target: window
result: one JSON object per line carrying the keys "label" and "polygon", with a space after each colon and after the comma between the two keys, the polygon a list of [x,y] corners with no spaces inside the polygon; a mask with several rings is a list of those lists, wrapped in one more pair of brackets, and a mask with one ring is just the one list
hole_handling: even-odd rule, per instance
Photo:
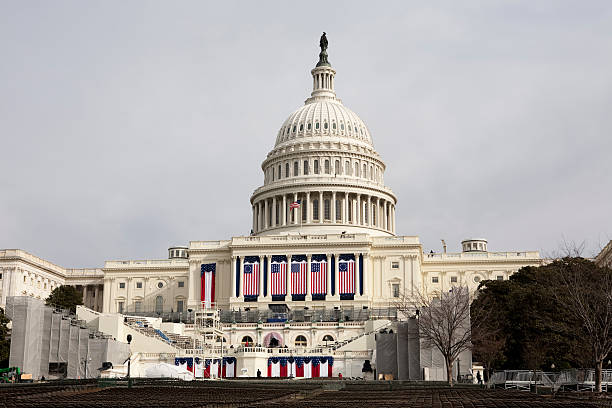
{"label": "window", "polygon": [[359,164],[357,163],[355,163],[354,168],[354,175],[355,177],[359,177]]}
{"label": "window", "polygon": [[319,218],[319,203],[318,199],[314,199],[316,200],[313,200],[313,218],[314,220],[318,220]]}
{"label": "window", "polygon": [[164,301],[162,296],[157,296],[155,300],[155,311],[157,314],[161,314],[163,311],[163,305]]}
{"label": "window", "polygon": [[310,129],[311,131],[311,127],[312,127],[311,123],[308,123],[307,127],[309,131]]}
{"label": "window", "polygon": [[118,312],[119,314],[123,314],[124,308],[124,302],[118,302]]}
{"label": "window", "polygon": [[303,173],[304,175],[308,175],[309,171],[309,163],[306,159],[303,164]]}
{"label": "window", "polygon": [[251,337],[249,336],[244,336],[241,341],[242,345],[246,347],[251,346],[253,345],[253,341]]}
{"label": "window", "polygon": [[324,124],[324,129],[327,130],[328,128],[328,124],[326,121]]}
{"label": "window", "polygon": [[501,275],[497,275],[499,276],[496,276],[496,280],[501,281],[505,280],[503,279],[505,278]]}
{"label": "window", "polygon": [[335,162],[335,174],[340,174],[340,162],[341,161],[337,160]]}
{"label": "window", "polygon": [[138,313],[142,312],[142,301],[135,301],[134,304],[134,311]]}
{"label": "window", "polygon": [[351,171],[350,162],[346,161],[348,162],[345,162],[345,175],[350,175]]}
{"label": "window", "polygon": [[457,283],[457,276],[451,276],[450,278],[450,282],[453,283]]}
{"label": "window", "polygon": [[280,179],[282,178],[282,174],[281,170],[282,168],[280,164],[279,163],[278,168],[277,178]]}
{"label": "window", "polygon": [[333,130],[336,130],[336,124],[335,121],[332,125]]}
{"label": "window", "polygon": [[352,212],[353,206],[352,201],[349,201],[348,204],[348,221],[351,222],[353,221],[353,217]]}
{"label": "window", "polygon": [[340,200],[337,199],[335,202],[335,206],[336,220],[340,220],[341,218],[341,204]]}
{"label": "window", "polygon": [[325,199],[324,202],[324,218],[325,220],[329,220],[331,219],[330,212],[331,214],[330,207],[330,201],[329,199]]}
{"label": "window", "polygon": [[136,284],[136,288],[139,289],[143,288],[142,287],[142,282],[137,282]]}
{"label": "window", "polygon": [[325,341],[325,343],[327,347],[327,343],[332,342],[334,342],[334,338],[330,335],[325,335],[322,340],[324,343]]}
{"label": "window", "polygon": [[314,172],[315,174],[319,174],[319,162],[320,161],[316,160],[314,162]]}
{"label": "window", "polygon": [[304,124],[300,124],[300,126],[299,130],[302,131],[303,131],[304,126],[302,125]]}
{"label": "window", "polygon": [[393,285],[392,283],[392,295],[395,299],[396,298],[400,297],[400,286],[398,283],[394,283]]}
{"label": "window", "polygon": [[285,177],[289,177],[289,163],[286,163],[285,168]]}
{"label": "window", "polygon": [[340,126],[341,130],[344,130],[344,125],[342,122]]}
{"label": "window", "polygon": [[362,176],[363,178],[367,178],[367,166],[365,163],[363,166],[363,171]]}
{"label": "window", "polygon": [[[47,284],[45,281],[44,286],[45,291],[47,288]],[[1,273],[0,275],[0,280],[1,278]]]}
{"label": "window", "polygon": [[275,178],[275,173],[274,168],[271,168],[271,178],[273,182]]}
{"label": "window", "polygon": [[158,282],[157,287],[161,289],[164,285],[164,283],[162,282]]}
{"label": "window", "polygon": [[24,276],[23,279],[24,285],[26,282],[26,276]]}
{"label": "window", "polygon": [[319,124],[320,123],[316,122],[315,127],[316,130],[320,129],[319,128]]}
{"label": "window", "polygon": [[124,289],[126,285],[125,282],[120,282],[119,284],[119,288],[122,289]]}
{"label": "window", "polygon": [[325,160],[325,166],[324,164],[325,168],[324,166],[325,172],[326,174],[330,174],[330,164],[329,160]]}
{"label": "window", "polygon": [[373,173],[374,175],[373,170],[373,166],[370,166],[370,174],[369,172],[370,176],[370,179],[373,179]]}
{"label": "window", "polygon": [[391,264],[391,268],[394,269],[399,269],[399,262],[392,262]]}
{"label": "window", "polygon": [[177,302],[177,306],[176,310],[178,313],[182,313],[184,310],[184,301],[182,300],[178,300]]}
{"label": "window", "polygon": [[438,277],[437,276],[433,276],[435,277],[432,277],[432,283],[438,283],[439,281]]}
{"label": "window", "polygon": [[2,279],[2,273],[0,273],[0,279]]}
{"label": "window", "polygon": [[298,176],[299,172],[298,163],[297,161],[295,162],[294,163],[293,176]]}
{"label": "window", "polygon": [[298,335],[300,336],[297,336],[294,342],[294,345],[297,347],[305,347],[307,346],[307,342],[306,338],[302,335]]}
{"label": "window", "polygon": [[307,202],[306,204],[303,200],[302,202],[301,211],[300,211],[302,214],[302,221],[306,221],[307,213],[309,210],[307,207]]}
{"label": "window", "polygon": [[184,283],[186,282],[183,281],[178,281],[178,287],[180,288],[184,287]]}
{"label": "window", "polygon": [[293,129],[293,133],[297,132],[296,131],[296,127],[294,124]]}

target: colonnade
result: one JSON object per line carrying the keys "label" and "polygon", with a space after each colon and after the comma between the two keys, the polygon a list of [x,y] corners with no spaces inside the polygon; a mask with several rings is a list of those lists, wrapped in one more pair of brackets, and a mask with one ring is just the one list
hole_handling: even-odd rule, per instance
{"label": "colonnade", "polygon": [[[333,254],[324,254],[327,263],[326,286],[325,300],[340,300],[339,263],[340,256],[345,254],[335,253]],[[355,300],[362,296],[368,297],[370,289],[366,282],[368,281],[365,272],[369,270],[369,254],[354,253],[355,267],[354,280]],[[271,277],[272,255],[259,255],[259,291],[258,298],[265,301],[272,301],[271,284]],[[240,299],[244,298],[244,257],[232,256],[231,285],[232,297],[236,297]],[[308,301],[312,300],[311,276],[311,263],[313,254],[306,254],[307,265],[306,274],[306,289],[305,300]],[[291,301],[291,255],[285,255],[287,260],[286,277],[286,296],[289,296],[288,301]],[[237,265],[240,273],[238,293],[236,293],[237,285]],[[264,294],[264,273],[267,273],[266,286],[265,296]],[[360,255],[362,255],[363,265],[360,267]],[[334,259],[334,266],[332,271],[332,255]],[[332,272],[334,276],[333,283],[333,292],[332,289]],[[264,269],[264,262],[268,264]],[[360,279],[361,272],[363,279]]]}
{"label": "colonnade", "polygon": [[[309,192],[285,194],[262,199],[254,203],[252,207],[253,215],[253,232],[257,233],[269,229],[283,227],[288,225],[333,224],[341,224],[361,226],[376,228],[395,233],[395,206],[393,202],[384,198],[372,195],[348,192],[326,191],[307,191]],[[296,209],[291,209],[290,204],[300,200],[300,206]]]}

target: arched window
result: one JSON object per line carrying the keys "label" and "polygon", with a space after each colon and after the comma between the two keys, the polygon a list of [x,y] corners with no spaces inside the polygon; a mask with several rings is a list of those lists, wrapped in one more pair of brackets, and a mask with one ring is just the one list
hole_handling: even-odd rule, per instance
{"label": "arched window", "polygon": [[342,122],[340,126],[341,130],[344,130],[344,125]]}
{"label": "arched window", "polygon": [[372,222],[375,227],[376,225],[376,220],[377,208],[376,204],[373,204],[372,207]]}
{"label": "arched window", "polygon": [[312,209],[313,207],[313,219],[315,220],[319,220],[319,201],[318,199],[314,199]]}
{"label": "arched window", "polygon": [[309,173],[309,164],[307,160],[305,160],[303,164],[303,173],[304,175],[308,175]]}
{"label": "arched window", "polygon": [[326,174],[330,174],[330,164],[329,160],[325,160],[324,164],[325,172]]}
{"label": "arched window", "polygon": [[285,176],[286,178],[289,177],[289,163],[286,163],[285,168]]}
{"label": "arched window", "polygon": [[328,128],[328,123],[326,122],[324,122],[324,129],[327,130]]}
{"label": "arched window", "polygon": [[318,160],[314,160],[314,172],[315,174],[319,174],[319,162]]}
{"label": "arched window", "polygon": [[157,296],[155,300],[155,311],[157,314],[161,314],[163,311],[163,306],[164,300],[162,296]]}
{"label": "arched window", "polygon": [[253,339],[249,336],[244,336],[242,339],[241,344],[246,347],[253,346]]}
{"label": "arched window", "polygon": [[326,343],[326,345],[330,342],[334,342],[334,338],[330,335],[325,335],[322,340],[322,341]]}
{"label": "arched window", "polygon": [[353,220],[353,210],[352,212],[353,207],[352,200],[349,200],[348,203],[348,222],[352,222]]}
{"label": "arched window", "polygon": [[307,346],[307,342],[306,338],[302,335],[298,335],[300,336],[297,336],[294,342],[294,345],[297,347],[305,347]]}
{"label": "arched window", "polygon": [[300,210],[302,218],[302,221],[305,222],[307,217],[307,212],[309,211],[308,206],[304,199],[301,200],[302,206],[301,204]]}
{"label": "arched window", "polygon": [[271,171],[271,178],[273,182],[275,178],[275,171],[273,170],[275,170],[272,166]]}
{"label": "arched window", "polygon": [[367,178],[367,166],[365,163],[363,166],[363,172],[362,176],[363,178]]}
{"label": "arched window", "polygon": [[294,124],[293,129],[293,133],[295,133],[297,128],[296,127]]}
{"label": "arched window", "polygon": [[303,126],[304,128],[303,124],[300,124],[300,126],[299,130],[302,131],[303,131]]}
{"label": "arched window", "polygon": [[351,162],[347,161],[345,163],[345,175],[351,175],[351,170],[350,163]]}
{"label": "arched window", "polygon": [[298,167],[299,165],[297,161],[295,162],[294,163],[293,175],[294,177],[299,175],[299,169]]}
{"label": "arched window", "polygon": [[308,123],[307,128],[309,130],[311,130],[312,126],[312,124],[310,123]]}
{"label": "arched window", "polygon": [[329,199],[325,199],[324,202],[324,218],[325,220],[329,220],[331,219],[330,212],[330,201]]}
{"label": "arched window", "polygon": [[279,180],[280,179],[282,178],[282,167],[279,163],[278,168],[278,172],[277,176]]}
{"label": "arched window", "polygon": [[370,179],[373,180],[373,173],[374,175],[373,170],[373,166],[370,166]]}
{"label": "arched window", "polygon": [[316,122],[315,125],[315,129],[318,130],[319,130],[319,122]]}
{"label": "arched window", "polygon": [[341,201],[337,199],[336,198],[335,205],[336,221],[341,220]]}
{"label": "arched window", "polygon": [[332,125],[333,130],[336,130],[336,124],[335,121]]}
{"label": "arched window", "polygon": [[354,175],[355,177],[359,177],[359,164],[357,163],[355,163],[354,170]]}
{"label": "arched window", "polygon": [[341,161],[337,160],[335,162],[335,175],[340,174],[340,162]]}

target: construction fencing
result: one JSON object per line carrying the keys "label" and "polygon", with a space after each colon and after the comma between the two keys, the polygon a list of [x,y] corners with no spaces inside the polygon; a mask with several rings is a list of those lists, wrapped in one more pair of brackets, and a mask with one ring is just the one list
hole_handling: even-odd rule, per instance
{"label": "construction fencing", "polygon": [[[492,376],[489,383],[496,387],[503,387],[506,389],[514,389],[528,391],[535,387],[547,387],[556,390],[595,391],[595,370],[591,369],[571,369],[554,372],[547,372],[536,370],[512,370],[496,371]],[[603,370],[602,375],[602,390],[607,392],[610,388],[612,391],[612,370]]]}

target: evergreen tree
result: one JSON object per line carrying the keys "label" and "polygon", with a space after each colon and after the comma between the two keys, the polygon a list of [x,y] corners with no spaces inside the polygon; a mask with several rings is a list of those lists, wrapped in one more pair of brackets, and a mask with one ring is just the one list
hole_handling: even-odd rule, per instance
{"label": "evergreen tree", "polygon": [[61,307],[59,308],[67,309],[74,313],[76,312],[76,306],[83,304],[82,298],[82,294],[77,291],[75,287],[66,285],[62,285],[54,289],[46,300],[46,304],[50,306]]}

